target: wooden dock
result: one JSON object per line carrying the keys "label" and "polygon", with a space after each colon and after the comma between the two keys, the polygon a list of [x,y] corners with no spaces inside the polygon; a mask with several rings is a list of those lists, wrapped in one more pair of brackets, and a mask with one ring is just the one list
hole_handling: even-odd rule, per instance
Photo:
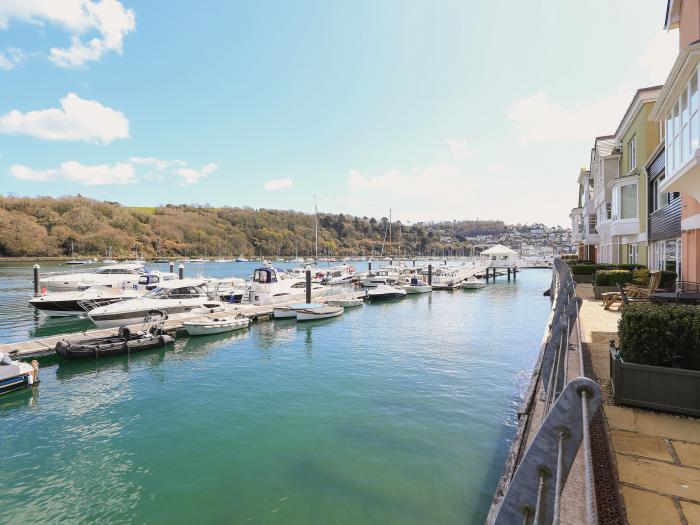
{"label": "wooden dock", "polygon": [[[9,353],[13,359],[25,359],[51,356],[55,355],[55,345],[62,340],[77,342],[86,339],[115,336],[119,328],[107,328],[105,329],[95,329],[79,332],[63,334],[20,342],[0,344],[0,352]],[[303,297],[288,302],[260,306],[249,304],[238,304],[228,305],[236,308],[226,313],[237,313],[245,316],[254,321],[268,320],[272,318],[273,308],[296,303],[305,302]],[[181,331],[186,320],[204,316],[214,317],[221,316],[223,312],[217,312],[208,314],[194,313],[174,319],[164,320],[164,331],[171,334],[175,334]],[[365,297],[365,291],[352,291],[354,292],[312,298],[312,301],[322,303],[329,300]],[[144,326],[140,323],[128,326],[133,331],[140,330]]]}

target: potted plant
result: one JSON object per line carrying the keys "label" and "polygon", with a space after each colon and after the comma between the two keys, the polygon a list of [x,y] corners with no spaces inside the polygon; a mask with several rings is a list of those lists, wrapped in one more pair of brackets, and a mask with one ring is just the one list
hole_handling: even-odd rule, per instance
{"label": "potted plant", "polygon": [[700,390],[700,309],[694,306],[645,303],[629,304],[623,311],[619,327],[620,345],[618,350],[611,341],[610,363],[611,379],[616,403],[696,416],[700,416],[700,398],[697,394]]}

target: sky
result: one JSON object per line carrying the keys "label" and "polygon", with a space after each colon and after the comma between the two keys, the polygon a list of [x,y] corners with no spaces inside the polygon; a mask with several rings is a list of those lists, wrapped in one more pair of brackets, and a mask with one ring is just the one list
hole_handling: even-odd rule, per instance
{"label": "sky", "polygon": [[76,193],[133,206],[190,203],[313,211],[315,194],[319,211],[378,217],[389,216],[404,221],[484,219],[569,225],[569,213],[576,204],[578,170],[587,165],[594,136],[613,134],[637,88],[663,83],[677,54],[677,33],[662,31],[666,0],[533,0],[451,1],[383,0],[268,2],[156,0],[0,0],[0,194],[63,196]]}

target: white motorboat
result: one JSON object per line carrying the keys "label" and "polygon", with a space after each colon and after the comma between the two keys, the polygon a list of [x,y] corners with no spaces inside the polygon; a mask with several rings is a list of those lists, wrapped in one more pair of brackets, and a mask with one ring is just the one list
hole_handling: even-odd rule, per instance
{"label": "white motorboat", "polygon": [[332,306],[322,305],[317,307],[300,309],[296,311],[296,315],[297,321],[308,321],[317,320],[335,317],[342,315],[344,310],[343,306]]}
{"label": "white motorboat", "polygon": [[142,264],[114,264],[100,267],[91,272],[84,272],[54,275],[49,275],[40,278],[40,286],[52,290],[77,290],[86,288],[90,286],[102,286],[123,287],[138,284],[139,278],[147,272]]}
{"label": "white motorboat", "polygon": [[393,266],[387,266],[370,272],[360,281],[363,286],[369,288],[381,285],[391,285],[398,284],[402,279],[401,269]]}
{"label": "white motorboat", "polygon": [[235,259],[235,262],[249,262],[249,260],[248,259],[243,257],[244,256],[240,256]]}
{"label": "white motorboat", "polygon": [[417,294],[431,292],[432,290],[432,286],[421,280],[416,277],[412,277],[409,283],[402,285],[402,288],[409,294]]}
{"label": "white motorboat", "polygon": [[83,315],[92,309],[136,298],[144,294],[145,290],[130,288],[125,289],[101,286],[97,287],[90,287],[81,291],[52,292],[30,299],[27,304],[50,317],[62,317]]}
{"label": "white motorboat", "polygon": [[475,276],[471,276],[463,283],[462,287],[465,289],[477,289],[482,288],[486,286],[485,280],[480,279]]}
{"label": "white motorboat", "polygon": [[324,306],[322,303],[297,303],[295,304],[291,304],[287,306],[281,306],[273,308],[273,317],[277,319],[296,318],[297,311],[301,309],[317,308]]}
{"label": "white motorboat", "polygon": [[206,283],[205,278],[193,279],[172,280],[161,283],[159,287],[149,292],[145,296],[128,301],[121,302],[93,309],[88,314],[93,323],[100,328],[107,328],[140,323],[153,311],[162,311],[170,318],[176,318],[181,317],[201,308],[209,309],[216,308],[221,308],[222,304],[217,298],[212,298],[205,289]]}
{"label": "white motorboat", "polygon": [[407,293],[405,289],[391,286],[383,284],[381,284],[367,291],[367,296],[369,300],[397,299],[405,297]]}
{"label": "white motorboat", "polygon": [[0,351],[0,395],[26,387],[38,384],[39,380],[38,375],[39,367],[37,361],[33,360],[31,364],[11,359],[10,355]]}
{"label": "white motorboat", "polygon": [[326,301],[326,304],[332,306],[340,306],[346,308],[354,307],[363,305],[365,301],[361,298],[348,298],[346,299],[331,299]]}
{"label": "white motorboat", "polygon": [[343,264],[329,268],[323,271],[323,277],[321,283],[332,286],[352,284],[353,282],[357,280],[355,268],[347,264]]}
{"label": "white motorboat", "polygon": [[227,316],[211,317],[203,316],[203,317],[185,321],[182,325],[189,335],[210,335],[223,333],[241,329],[248,327],[250,322],[249,318],[242,316]]}
{"label": "white motorboat", "polygon": [[[264,305],[275,304],[297,299],[301,299],[305,297],[306,289],[306,284],[305,279],[284,277],[284,273],[268,265],[257,269],[254,271],[252,283],[249,293],[249,301],[254,304],[259,305]],[[315,282],[311,282],[311,294],[313,298],[325,294],[325,287]]]}

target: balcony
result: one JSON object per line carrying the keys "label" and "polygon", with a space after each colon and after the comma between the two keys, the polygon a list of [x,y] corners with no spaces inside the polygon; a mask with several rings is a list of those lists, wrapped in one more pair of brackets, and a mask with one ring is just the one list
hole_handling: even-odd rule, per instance
{"label": "balcony", "polygon": [[680,165],[678,170],[672,173],[667,170],[667,176],[659,185],[660,191],[668,193],[679,192],[686,194],[700,201],[700,149],[696,149],[685,162],[684,164]]}
{"label": "balcony", "polygon": [[636,235],[640,233],[640,224],[638,218],[624,219],[614,219],[610,223],[610,236],[619,236]]}
{"label": "balcony", "polygon": [[681,198],[673,198],[670,203],[655,211],[649,214],[648,233],[648,239],[652,241],[676,238],[681,236]]}

